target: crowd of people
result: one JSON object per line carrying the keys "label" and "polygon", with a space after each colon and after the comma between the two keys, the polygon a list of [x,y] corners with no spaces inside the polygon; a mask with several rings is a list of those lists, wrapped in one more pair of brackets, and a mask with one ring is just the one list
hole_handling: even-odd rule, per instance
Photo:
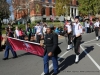
{"label": "crowd of people", "polygon": [[[13,37],[17,38],[18,39],[24,40],[24,36],[25,38],[28,37],[28,41],[31,41],[31,37],[33,40],[33,35],[34,37],[34,42],[39,43],[40,43],[40,40],[44,38],[44,36],[46,33],[47,24],[45,23],[38,22],[35,26],[31,27],[29,23],[28,25],[27,23],[26,30],[22,30],[22,28],[19,28],[17,25],[14,30],[14,28],[12,28],[14,27],[9,24],[8,25],[5,29],[6,31],[6,36]],[[60,26],[58,27],[54,27],[54,32],[58,34],[60,36],[62,34],[63,30],[64,29]],[[51,26],[53,26],[52,24]]]}
{"label": "crowd of people", "polygon": [[90,33],[94,31],[94,22],[87,19],[86,19],[84,23],[85,31],[86,33]]}

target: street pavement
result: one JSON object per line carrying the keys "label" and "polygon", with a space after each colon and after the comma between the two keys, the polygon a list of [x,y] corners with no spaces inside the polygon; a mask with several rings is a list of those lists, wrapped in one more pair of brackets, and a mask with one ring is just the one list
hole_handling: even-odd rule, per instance
{"label": "street pavement", "polygon": [[[59,45],[62,51],[60,55],[59,53],[58,63],[59,61],[59,67],[60,73],[57,75],[100,75],[100,40],[98,41],[96,41],[95,37],[95,33],[93,32],[94,33],[84,34],[83,33],[82,45],[81,43],[80,50],[81,54],[80,55],[80,60],[78,64],[76,64],[74,63],[75,57],[74,49],[73,51],[72,49],[68,51],[66,50],[67,46],[67,39],[66,41],[64,37],[61,37],[59,40]],[[0,75],[43,75],[43,58],[29,53],[27,53],[23,51],[19,51],[17,52],[18,56],[18,58],[14,59],[12,59],[12,55],[10,51],[9,58],[9,60],[5,60],[5,61],[1,59],[4,57],[4,51],[2,52],[0,52]],[[50,74],[52,75],[53,71],[52,62],[50,59],[50,67],[49,65],[50,69]]]}

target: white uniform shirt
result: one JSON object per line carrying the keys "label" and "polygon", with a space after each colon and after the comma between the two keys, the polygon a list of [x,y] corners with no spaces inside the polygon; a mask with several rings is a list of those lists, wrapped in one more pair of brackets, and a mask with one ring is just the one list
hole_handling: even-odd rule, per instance
{"label": "white uniform shirt", "polygon": [[94,24],[95,27],[99,27],[100,22],[99,21]]}
{"label": "white uniform shirt", "polygon": [[42,34],[42,26],[35,26],[36,30],[36,33],[40,34],[38,35]]}
{"label": "white uniform shirt", "polygon": [[89,23],[85,24],[87,25],[88,28],[90,24]]}
{"label": "white uniform shirt", "polygon": [[85,22],[85,27],[89,27],[90,23]]}
{"label": "white uniform shirt", "polygon": [[45,34],[47,28],[45,27],[43,27],[43,33]]}
{"label": "white uniform shirt", "polygon": [[72,30],[71,25],[66,25],[67,29],[68,29],[67,31],[69,34]]}
{"label": "white uniform shirt", "polygon": [[17,36],[19,36],[19,30],[15,30],[16,37]]}
{"label": "white uniform shirt", "polygon": [[85,27],[87,27],[87,22],[85,22]]}
{"label": "white uniform shirt", "polygon": [[82,30],[83,31],[81,27],[81,24],[79,23],[75,24],[77,23],[73,23],[73,35],[77,36],[82,34]]}

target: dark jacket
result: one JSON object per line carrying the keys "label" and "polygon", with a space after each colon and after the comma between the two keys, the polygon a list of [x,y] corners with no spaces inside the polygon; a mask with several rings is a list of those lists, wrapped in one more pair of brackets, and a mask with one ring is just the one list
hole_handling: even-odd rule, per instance
{"label": "dark jacket", "polygon": [[45,50],[44,54],[51,52],[54,54],[52,55],[58,55],[61,51],[59,47],[58,46],[58,35],[54,33],[50,33],[52,34],[46,34],[44,40]]}
{"label": "dark jacket", "polygon": [[32,31],[30,27],[28,27],[27,30],[31,35]]}

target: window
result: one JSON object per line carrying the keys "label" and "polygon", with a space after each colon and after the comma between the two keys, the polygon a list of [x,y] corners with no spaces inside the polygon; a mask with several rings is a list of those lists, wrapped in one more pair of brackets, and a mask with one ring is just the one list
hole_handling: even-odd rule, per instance
{"label": "window", "polygon": [[51,1],[53,0],[48,0],[49,3],[53,2]]}
{"label": "window", "polygon": [[45,2],[45,0],[42,0],[42,2]]}
{"label": "window", "polygon": [[79,5],[78,1],[76,1],[76,5]]}
{"label": "window", "polygon": [[44,14],[45,16],[45,8],[46,7],[42,8],[42,12],[41,12],[43,17]]}
{"label": "window", "polygon": [[50,15],[52,15],[52,8],[50,8]]}

